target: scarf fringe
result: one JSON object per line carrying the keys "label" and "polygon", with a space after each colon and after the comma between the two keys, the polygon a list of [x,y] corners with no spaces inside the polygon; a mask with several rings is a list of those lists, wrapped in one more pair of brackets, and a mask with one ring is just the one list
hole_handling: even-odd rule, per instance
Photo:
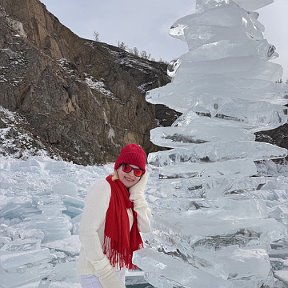
{"label": "scarf fringe", "polygon": [[143,244],[140,244],[138,248],[133,251],[127,248],[122,251],[118,251],[114,248],[112,247],[118,247],[113,242],[111,238],[105,236],[104,238],[104,242],[102,246],[103,250],[103,253],[106,255],[110,262],[113,267],[117,267],[121,269],[123,268],[127,268],[130,270],[135,270],[139,268],[136,265],[132,263],[133,252],[142,248],[143,248]]}

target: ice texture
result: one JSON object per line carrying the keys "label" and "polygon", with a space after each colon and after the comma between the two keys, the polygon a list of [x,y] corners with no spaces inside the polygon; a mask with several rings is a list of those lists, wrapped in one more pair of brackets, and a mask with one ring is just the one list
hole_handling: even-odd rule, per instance
{"label": "ice texture", "polygon": [[80,250],[80,243],[78,235],[80,218],[84,205],[84,197],[88,187],[99,177],[103,177],[109,172],[104,168],[92,167],[84,167],[61,161],[52,160],[46,157],[30,157],[26,161],[1,157],[0,162],[0,282],[0,288],[33,287],[80,287],[77,275],[75,262]]}
{"label": "ice texture", "polygon": [[[209,274],[205,279],[226,287],[232,287],[225,279],[219,279],[219,275],[229,276],[235,283],[242,283],[241,274],[251,278],[251,283],[256,283],[267,271],[270,261],[261,261],[262,257],[267,260],[267,251],[273,265],[275,275],[280,283],[284,282],[288,264],[288,242],[278,235],[283,232],[281,223],[287,226],[288,176],[288,167],[269,162],[256,162],[259,176],[248,178],[240,174],[226,179],[221,175],[216,177],[172,178],[163,178],[160,182],[154,166],[148,182],[147,199],[154,213],[153,229],[156,233],[144,238],[149,244],[158,247],[159,242],[168,249],[166,253],[169,257],[175,253],[177,266],[185,257],[194,265],[186,271],[196,271],[196,276],[206,275],[204,271],[198,271],[202,266],[209,270]],[[35,157],[25,160],[0,157],[0,240],[0,286],[9,288],[16,287],[27,288],[80,287],[76,271],[76,261],[79,251],[79,222],[83,205],[83,198],[89,185],[99,177],[103,178],[113,169],[113,165],[103,166],[85,167],[51,159]],[[58,238],[49,225],[51,216],[42,218],[48,224],[36,227],[32,220],[40,216],[46,205],[50,207],[55,204],[55,214],[62,223],[64,236],[68,230],[72,235],[62,239],[52,240]],[[168,234],[167,230],[172,228],[168,222],[171,216],[173,226],[178,226],[178,220],[184,223],[188,219],[187,228],[197,231],[197,234],[206,235],[205,227],[213,223],[214,231],[210,230],[209,237],[195,238],[188,234],[180,239],[178,233],[179,229]],[[143,273],[130,273],[127,277],[127,284],[144,283]],[[154,270],[149,275],[149,279],[159,280],[165,288],[166,283],[158,274],[157,270],[151,266],[149,271]],[[204,212],[209,210],[213,220],[203,219]],[[212,250],[215,245],[217,254],[221,243],[225,243],[221,249],[221,253],[216,255]],[[50,231],[51,241],[46,241],[46,226]],[[218,232],[222,231],[229,223],[233,223],[225,230],[227,234],[221,236]],[[231,257],[226,258],[224,264],[218,259],[224,259],[225,253],[229,251]],[[193,214],[193,219],[200,217],[199,223],[189,221]],[[273,242],[269,251],[269,240],[282,238]],[[168,280],[169,285],[176,286],[175,280]],[[173,155],[167,154],[169,161],[174,161]],[[192,273],[189,281],[197,282]],[[76,209],[74,214],[67,211],[71,208]],[[173,250],[176,242],[180,251]],[[280,227],[275,231],[269,227]],[[269,281],[274,279],[268,273]],[[177,219],[179,212],[183,218]],[[198,286],[207,284],[206,280]],[[257,265],[257,270],[250,269]],[[184,239],[191,241],[188,245]],[[157,263],[161,266],[156,254]],[[187,257],[182,253],[187,251]],[[241,250],[237,251],[238,244]],[[69,219],[68,229],[66,225]],[[174,269],[174,263],[170,268]],[[153,249],[152,252],[159,253]],[[278,288],[285,286],[274,286]]]}
{"label": "ice texture", "polygon": [[[84,205],[84,198],[90,185],[99,179],[103,179],[113,171],[113,163],[99,166],[83,166],[59,160],[54,160],[44,156],[31,156],[25,160],[0,156],[0,288],[80,288],[79,277],[76,271],[76,261],[79,255],[80,248],[79,231],[79,224]],[[127,276],[127,284],[133,284],[146,283],[143,272],[131,272]],[[153,182],[148,184],[154,186]]]}
{"label": "ice texture", "polygon": [[[253,11],[259,9],[272,3],[275,0],[235,0],[233,2],[237,4],[241,7],[249,11]],[[231,0],[196,0],[196,9],[199,13],[200,12],[207,9],[212,8],[231,3],[233,1]]]}
{"label": "ice texture", "polygon": [[[264,27],[258,20],[259,14],[254,11],[273,2],[269,0],[197,0],[195,13],[181,18],[171,26],[170,35],[187,43],[188,52],[171,62],[168,66],[167,72],[171,79],[171,83],[148,92],[145,99],[151,103],[165,105],[183,114],[169,127],[158,127],[151,130],[150,138],[153,143],[169,149],[149,154],[148,159],[156,185],[148,191],[147,197],[151,204],[153,215],[153,232],[144,238],[150,247],[136,253],[133,262],[145,271],[146,279],[156,287],[194,287],[273,288],[275,283],[274,272],[279,281],[286,282],[287,264],[288,230],[288,186],[286,177],[277,177],[276,165],[272,160],[285,158],[288,154],[286,149],[268,143],[255,141],[255,132],[271,130],[287,123],[287,108],[288,100],[285,96],[285,84],[276,83],[282,76],[282,66],[269,61],[278,56],[275,46],[263,38]],[[281,265],[277,257],[283,257]]]}

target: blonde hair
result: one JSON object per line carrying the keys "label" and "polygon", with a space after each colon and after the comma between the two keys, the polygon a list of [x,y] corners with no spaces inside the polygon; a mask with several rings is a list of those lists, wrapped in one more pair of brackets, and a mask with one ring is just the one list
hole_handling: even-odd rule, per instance
{"label": "blonde hair", "polygon": [[118,179],[119,179],[118,173],[115,169],[112,174],[111,172],[112,177],[112,181],[114,181]]}

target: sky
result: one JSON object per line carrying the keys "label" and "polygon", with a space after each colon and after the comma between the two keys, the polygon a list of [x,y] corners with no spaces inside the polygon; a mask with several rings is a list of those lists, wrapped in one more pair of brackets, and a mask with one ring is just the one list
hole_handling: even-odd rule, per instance
{"label": "sky", "polygon": [[[96,31],[99,35],[99,40],[115,46],[117,46],[118,42],[123,42],[130,48],[136,47],[140,51],[146,51],[149,55],[156,60],[162,59],[169,62],[188,51],[186,43],[171,37],[168,33],[170,26],[178,19],[194,12],[194,0],[147,0],[143,1],[131,0],[125,0],[121,1],[117,0],[96,1],[90,0],[39,0],[47,6],[47,9],[52,13],[66,26],[82,38],[93,39]],[[281,64],[284,69],[283,80],[288,79],[288,0],[274,0],[274,3],[263,8],[257,11],[260,15],[259,20],[265,27],[264,37],[272,44],[276,47],[280,57],[274,61]]]}

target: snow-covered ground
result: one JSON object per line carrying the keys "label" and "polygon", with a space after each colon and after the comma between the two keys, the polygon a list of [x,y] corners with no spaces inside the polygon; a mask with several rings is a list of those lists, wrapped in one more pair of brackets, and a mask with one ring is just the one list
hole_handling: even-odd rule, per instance
{"label": "snow-covered ground", "polygon": [[[0,156],[0,163],[0,287],[11,288],[17,287],[30,288],[35,287],[80,288],[76,271],[76,262],[80,247],[78,234],[80,218],[87,189],[97,178],[104,177],[113,170],[113,163],[101,166],[83,166],[59,160],[54,160],[44,155],[40,156],[28,156],[26,160]],[[274,211],[276,219],[286,214],[288,196],[284,197],[282,191],[287,191],[283,185],[287,183],[288,171],[288,166],[281,166],[271,162],[257,166],[260,175],[269,176],[273,179],[271,188],[278,183],[275,191],[283,196],[281,210]],[[274,269],[274,276],[281,281],[274,287],[281,288],[288,284],[288,246],[284,243],[279,243],[279,247],[275,246],[269,255]],[[149,168],[151,176],[148,181],[147,194],[147,199],[151,206],[152,212],[156,214],[154,200],[159,184],[157,171],[151,172],[151,168]],[[128,273],[127,278],[128,287],[152,287],[143,279],[143,272]],[[282,219],[284,223],[288,223],[288,219]]]}
{"label": "snow-covered ground", "polygon": [[[86,194],[87,187],[93,183],[98,177],[104,177],[112,171],[112,165],[96,166],[82,166],[62,161],[53,160],[45,156],[32,156],[25,160],[0,156],[0,280],[0,287],[22,287],[29,288],[36,287],[73,288],[80,287],[76,271],[76,262],[80,247],[78,232],[80,216],[83,208],[83,201]],[[138,284],[130,287],[150,287],[144,282],[143,273],[127,273],[127,285]],[[143,286],[139,286],[142,282]]]}

